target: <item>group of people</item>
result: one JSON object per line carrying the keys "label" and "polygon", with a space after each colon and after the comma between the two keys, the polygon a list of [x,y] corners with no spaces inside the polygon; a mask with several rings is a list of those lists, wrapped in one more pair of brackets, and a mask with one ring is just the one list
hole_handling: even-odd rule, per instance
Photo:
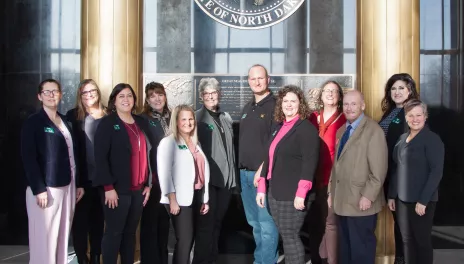
{"label": "group of people", "polygon": [[[382,107],[384,114],[379,124],[363,114],[365,106],[362,93],[355,90],[344,93],[338,82],[330,81],[322,84],[317,111],[311,112],[301,87],[286,84],[274,95],[269,89],[270,78],[264,65],[255,64],[248,71],[248,82],[254,96],[244,107],[241,115],[237,162],[234,145],[233,120],[229,114],[220,109],[221,87],[216,78],[202,78],[198,88],[203,105],[196,111],[187,105],[179,105],[170,111],[163,84],[152,82],[146,85],[144,106],[141,114],[136,114],[136,94],[129,84],[121,83],[114,87],[106,107],[102,104],[100,88],[92,79],[83,80],[78,86],[76,107],[63,116],[57,111],[62,94],[60,83],[52,78],[41,82],[36,93],[43,107],[23,124],[21,152],[28,184],[26,195],[29,224],[30,263],[67,264],[67,249],[70,230],[79,263],[100,263],[100,255],[105,264],[117,263],[118,255],[122,264],[133,264],[137,226],[140,222],[140,263],[168,263],[167,246],[170,222],[174,229],[176,240],[173,258],[175,264],[189,264],[193,250],[193,263],[217,263],[219,237],[222,223],[234,190],[240,192],[247,221],[252,228],[255,243],[254,264],[276,264],[279,259],[279,242],[281,238],[286,264],[305,264],[305,249],[299,234],[305,220],[309,218],[309,243],[312,263],[371,264],[375,262],[376,241],[375,236],[376,216],[387,200],[395,220],[396,264],[432,263],[431,230],[438,186],[443,172],[444,148],[440,138],[426,127],[427,107],[418,98],[414,80],[407,74],[395,74],[387,81]],[[89,240],[90,254],[86,254]]]}

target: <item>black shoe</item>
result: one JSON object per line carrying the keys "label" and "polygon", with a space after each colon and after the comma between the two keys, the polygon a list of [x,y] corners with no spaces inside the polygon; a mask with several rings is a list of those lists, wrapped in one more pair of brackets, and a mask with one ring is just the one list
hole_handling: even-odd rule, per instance
{"label": "black shoe", "polygon": [[100,254],[96,255],[92,254],[90,260],[90,264],[100,264]]}
{"label": "black shoe", "polygon": [[89,258],[88,260],[87,255],[82,255],[84,256],[77,256],[77,262],[80,264],[89,264]]}
{"label": "black shoe", "polygon": [[395,259],[394,264],[404,264],[406,263],[404,259],[404,257],[395,257]]}

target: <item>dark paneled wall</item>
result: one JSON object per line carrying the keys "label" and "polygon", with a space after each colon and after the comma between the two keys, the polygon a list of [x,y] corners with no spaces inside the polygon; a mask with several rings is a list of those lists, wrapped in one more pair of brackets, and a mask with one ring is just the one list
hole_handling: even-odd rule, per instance
{"label": "dark paneled wall", "polygon": [[25,206],[25,192],[26,184],[19,152],[20,146],[20,132],[23,121],[40,107],[37,97],[37,87],[41,80],[48,78],[54,78],[62,81],[64,102],[59,109],[63,112],[70,108],[73,102],[75,85],[79,80],[79,46],[80,32],[79,28],[80,20],[80,0],[10,0],[0,2],[1,25],[0,30],[0,56],[1,60],[0,75],[0,85],[2,89],[2,95],[0,101],[0,122],[4,125],[0,126],[0,165],[2,181],[0,188],[0,198],[3,202],[0,208],[0,244],[27,244],[27,216]]}

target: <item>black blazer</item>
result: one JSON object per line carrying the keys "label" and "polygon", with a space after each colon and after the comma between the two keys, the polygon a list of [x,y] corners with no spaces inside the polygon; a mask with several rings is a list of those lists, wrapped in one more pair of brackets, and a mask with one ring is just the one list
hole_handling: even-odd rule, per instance
{"label": "black blazer", "polygon": [[[113,185],[116,191],[120,194],[126,194],[130,193],[131,183],[131,154],[132,148],[130,142],[128,133],[123,122],[115,112],[103,117],[96,131],[95,138],[95,146],[96,176],[92,183],[95,186]],[[157,167],[153,162],[151,150],[153,139],[149,133],[148,122],[143,118],[137,115],[133,115],[134,120],[145,136],[147,144],[147,159],[149,171],[147,186],[151,186],[153,169]]]}
{"label": "black blazer", "polygon": [[[392,155],[395,146],[400,136],[409,131],[409,128],[406,122],[404,109],[401,109],[396,116],[389,125],[387,134],[386,139],[388,150],[388,169],[386,177],[384,184],[384,189],[386,195],[388,192],[388,188],[392,172],[395,171],[395,167],[396,165],[393,160]],[[381,119],[383,120],[388,114]]]}
{"label": "black blazer", "polygon": [[409,133],[406,133],[401,136],[393,151],[393,159],[396,164],[396,169],[392,175],[391,183],[389,188],[388,197],[391,199],[398,198],[402,201],[407,202],[418,202],[426,206],[429,201],[438,201],[438,187],[443,174],[444,154],[444,145],[438,135],[433,132],[426,126],[408,143],[405,143]]}
{"label": "black blazer", "polygon": [[[43,108],[36,113],[31,115],[25,122],[21,132],[21,154],[26,177],[28,183],[34,195],[47,191],[46,187],[61,187],[69,185],[71,181],[71,173],[68,149],[65,138],[53,122],[51,121]],[[70,133],[73,140],[74,157],[76,162],[77,154],[75,140],[73,137],[72,124],[62,115],[58,113]],[[76,185],[80,187],[78,168],[76,166],[76,173],[75,177]]]}
{"label": "black blazer", "polygon": [[[320,139],[316,128],[306,119],[297,121],[294,125],[276,146],[273,158],[273,162],[272,177],[270,181],[270,185],[272,189],[272,195],[276,200],[283,201],[293,201],[297,190],[298,186],[300,180],[307,180],[312,182],[317,168],[319,156]],[[267,146],[268,151],[264,161],[261,173],[261,177],[267,178],[269,163],[269,149],[273,140],[282,126],[281,122],[272,134],[271,138]]]}

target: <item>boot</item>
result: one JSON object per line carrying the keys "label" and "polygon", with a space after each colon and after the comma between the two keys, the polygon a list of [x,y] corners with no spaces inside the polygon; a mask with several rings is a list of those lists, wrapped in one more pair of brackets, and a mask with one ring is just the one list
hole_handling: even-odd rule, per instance
{"label": "boot", "polygon": [[90,260],[90,264],[100,264],[100,254],[91,254]]}

